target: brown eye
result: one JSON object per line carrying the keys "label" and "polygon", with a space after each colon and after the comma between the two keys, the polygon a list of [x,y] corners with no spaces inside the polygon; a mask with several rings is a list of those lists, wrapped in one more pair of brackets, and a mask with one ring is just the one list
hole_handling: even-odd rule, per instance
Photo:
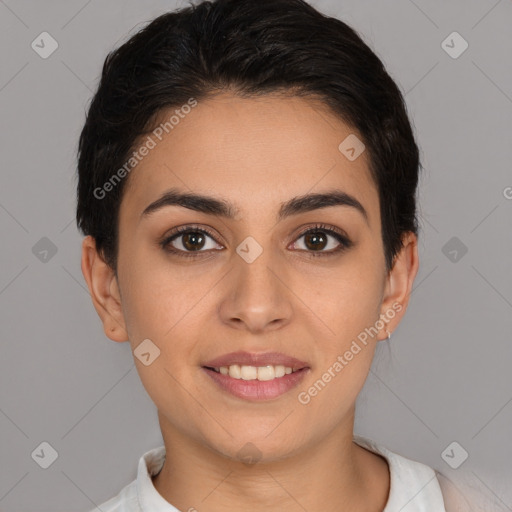
{"label": "brown eye", "polygon": [[195,228],[188,226],[176,228],[172,234],[164,239],[160,244],[165,251],[185,257],[198,256],[202,253],[206,253],[213,249],[223,248],[216,241],[212,234],[203,229]]}
{"label": "brown eye", "polygon": [[297,242],[293,245],[300,245],[294,249],[300,249],[305,251],[312,256],[327,256],[332,255],[349,248],[354,244],[345,234],[326,227],[323,225],[319,225],[305,231],[299,236],[297,240],[303,239],[302,243],[303,247],[300,247],[301,243]]}
{"label": "brown eye", "polygon": [[307,248],[313,250],[320,250],[324,249],[328,242],[327,237],[324,232],[318,231],[316,232],[309,232],[304,235],[304,240]]}
{"label": "brown eye", "polygon": [[182,244],[186,250],[195,251],[200,249],[204,246],[205,242],[205,238],[203,234],[199,232],[188,232],[182,235]]}

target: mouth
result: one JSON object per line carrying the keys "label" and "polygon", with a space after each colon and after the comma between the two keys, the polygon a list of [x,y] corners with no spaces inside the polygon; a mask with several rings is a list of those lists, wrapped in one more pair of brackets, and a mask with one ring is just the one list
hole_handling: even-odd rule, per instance
{"label": "mouth", "polygon": [[295,369],[281,365],[254,366],[235,364],[229,366],[213,367],[204,367],[207,369],[212,370],[223,375],[228,375],[232,378],[248,381],[256,380],[263,381],[269,381],[274,379],[283,377],[301,370],[302,369]]}
{"label": "mouth", "polygon": [[210,377],[220,390],[245,400],[258,401],[275,399],[295,388],[303,379],[310,369],[306,363],[282,354],[276,353],[254,354],[241,352],[226,355],[209,362],[202,366],[203,371]]}

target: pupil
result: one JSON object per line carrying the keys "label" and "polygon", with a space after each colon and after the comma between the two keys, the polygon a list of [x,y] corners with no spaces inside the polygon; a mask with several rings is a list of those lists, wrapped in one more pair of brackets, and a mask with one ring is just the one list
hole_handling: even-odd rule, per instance
{"label": "pupil", "polygon": [[[204,244],[204,236],[198,232],[192,233],[187,233],[183,236],[184,240],[183,241],[183,245],[189,250],[194,251],[202,248]],[[201,246],[194,245],[199,243]]]}
{"label": "pupil", "polygon": [[[325,246],[325,238],[323,234],[319,232],[315,232],[317,233],[311,233],[307,235],[306,235],[305,239],[307,247],[311,249],[319,249],[317,248],[323,249]],[[318,243],[320,242],[320,248],[318,244]],[[308,242],[312,242],[311,244]]]}

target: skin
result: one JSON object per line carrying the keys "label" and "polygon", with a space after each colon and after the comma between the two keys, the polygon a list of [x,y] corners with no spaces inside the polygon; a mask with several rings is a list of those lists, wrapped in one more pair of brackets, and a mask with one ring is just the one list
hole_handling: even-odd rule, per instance
{"label": "skin", "polygon": [[[369,372],[376,344],[388,336],[383,328],[306,406],[298,402],[297,393],[308,389],[348,349],[355,338],[399,302],[403,308],[384,326],[393,333],[405,312],[418,266],[417,238],[411,232],[404,235],[404,245],[389,274],[385,269],[378,192],[369,172],[366,152],[350,162],[337,148],[353,130],[319,103],[310,99],[269,95],[244,100],[227,92],[201,102],[132,170],[120,208],[118,278],[96,251],[93,237],[85,237],[82,248],[82,270],[107,337],[120,343],[129,340],[132,350],[148,337],[162,353],[149,367],[133,357],[142,383],[156,405],[167,456],[163,469],[153,480],[158,493],[180,510],[234,511],[249,508],[253,511],[382,511],[389,495],[389,472],[386,460],[352,442],[356,399]],[[207,360],[237,350],[252,352],[278,351],[307,362],[310,369],[299,387],[273,400],[256,403],[234,397],[219,389],[200,367]],[[170,205],[140,220],[142,210],[172,187],[225,199],[239,209],[236,219],[226,219]],[[326,207],[275,221],[279,206],[293,197],[335,188],[353,195],[367,210],[368,222],[354,207],[342,206]],[[199,258],[186,258],[166,252],[157,242],[175,227],[190,224],[207,227],[216,235],[216,241],[207,237]],[[307,256],[317,250],[306,245],[300,230],[319,223],[345,231],[354,246],[329,256]],[[250,265],[236,253],[237,246],[249,235],[258,241],[264,252]],[[261,458],[256,464],[242,464],[236,453],[249,442],[256,446]],[[328,245],[319,249],[325,253],[340,245],[328,232]],[[174,241],[174,246],[183,250],[183,236]]]}

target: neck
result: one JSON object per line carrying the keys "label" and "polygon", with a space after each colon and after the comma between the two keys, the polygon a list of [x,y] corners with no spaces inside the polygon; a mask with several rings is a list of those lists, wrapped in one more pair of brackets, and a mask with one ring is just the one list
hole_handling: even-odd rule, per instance
{"label": "neck", "polygon": [[295,454],[279,460],[266,461],[264,457],[254,464],[247,464],[226,457],[165,425],[163,432],[166,451],[166,459],[163,468],[153,480],[156,490],[170,503],[180,510],[222,512],[238,511],[250,508],[252,512],[295,511],[336,511],[381,512],[386,504],[389,488],[389,473],[386,461],[381,457],[359,446],[352,441],[352,429],[335,429],[326,437]]}

